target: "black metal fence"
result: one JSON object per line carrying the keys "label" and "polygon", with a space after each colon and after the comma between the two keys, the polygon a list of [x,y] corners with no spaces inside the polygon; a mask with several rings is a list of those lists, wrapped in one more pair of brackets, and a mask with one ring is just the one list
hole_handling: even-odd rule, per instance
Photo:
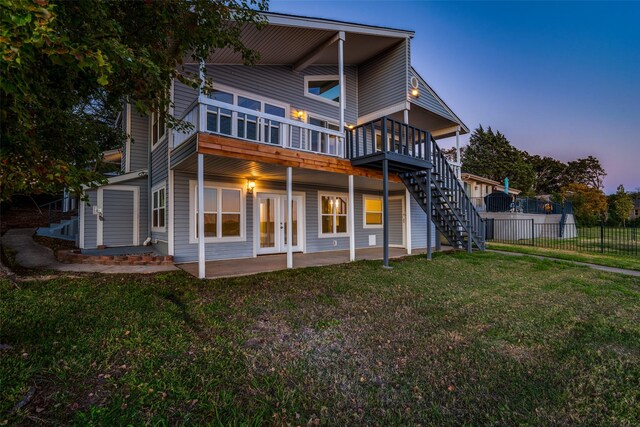
{"label": "black metal fence", "polygon": [[640,256],[640,231],[638,226],[619,227],[609,226],[602,223],[595,226],[582,226],[573,222],[547,223],[540,223],[533,219],[485,219],[486,233],[486,240],[490,242],[583,252],[619,255]]}
{"label": "black metal fence", "polygon": [[572,214],[573,210],[570,202],[558,203],[530,197],[500,198],[490,199],[488,195],[483,197],[471,197],[472,202],[478,211],[497,212],[511,212],[531,214]]}

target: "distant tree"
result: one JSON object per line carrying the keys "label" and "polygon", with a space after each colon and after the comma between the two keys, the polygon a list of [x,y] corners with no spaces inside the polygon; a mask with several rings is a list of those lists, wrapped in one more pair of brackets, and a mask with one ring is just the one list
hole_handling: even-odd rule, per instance
{"label": "distant tree", "polygon": [[634,202],[632,196],[626,192],[623,185],[619,185],[615,194],[612,198],[611,209],[613,216],[625,227],[628,219],[631,212],[634,207]]}
{"label": "distant tree", "polygon": [[593,156],[588,156],[588,157],[569,162],[566,171],[566,182],[576,182],[598,189],[602,189],[604,177],[607,175],[599,160]]}
{"label": "distant tree", "polygon": [[510,144],[507,138],[498,131],[494,132],[490,126],[486,131],[480,125],[472,134],[462,157],[463,164],[462,169],[466,172],[478,175],[501,182],[508,177],[512,187],[520,190],[525,194],[531,194],[535,177],[533,167],[527,162],[525,154]]}
{"label": "distant tree", "polygon": [[546,194],[557,194],[566,183],[565,172],[568,165],[551,157],[542,157],[538,155],[531,155],[525,153],[528,162],[532,165],[535,175],[533,190],[535,194],[539,195]]}
{"label": "distant tree", "polygon": [[[447,159],[448,161],[452,162],[456,162],[457,160],[457,150],[455,146],[450,148],[441,150],[443,154]],[[461,156],[461,160],[462,160],[466,146],[461,146],[463,147],[460,147]]]}
{"label": "distant tree", "polygon": [[608,207],[607,198],[601,190],[581,183],[571,183],[561,188],[561,198],[572,203],[575,219],[582,224],[593,224],[600,220],[604,219],[606,215]]}
{"label": "distant tree", "polygon": [[[65,187],[82,193],[82,185],[102,180],[96,168],[102,149],[119,147],[125,136],[112,126],[123,102],[132,102],[139,113],[157,112],[164,115],[170,101],[162,96],[169,89],[173,78],[197,88],[199,72],[191,73],[182,66],[185,60],[198,63],[216,49],[231,48],[249,64],[257,60],[257,53],[245,46],[240,36],[244,25],[264,25],[265,19],[259,12],[267,8],[268,0],[65,1],[61,0],[0,0],[0,141],[0,200],[7,200],[15,194],[54,193]],[[165,117],[171,125],[180,125],[170,117]]]}

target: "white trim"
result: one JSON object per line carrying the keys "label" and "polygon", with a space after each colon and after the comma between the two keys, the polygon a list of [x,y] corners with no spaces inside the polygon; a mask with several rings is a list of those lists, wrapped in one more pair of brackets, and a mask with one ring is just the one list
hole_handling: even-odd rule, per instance
{"label": "white trim", "polygon": [[[370,194],[362,194],[362,202],[363,216],[362,229],[383,229],[384,225],[382,221],[380,225],[372,224],[367,224],[366,219],[366,200],[369,199],[376,200],[380,200],[383,204],[383,197],[378,195]],[[383,213],[384,208],[385,207],[381,206],[381,212],[380,210],[381,218]]]}
{"label": "white trim", "polygon": [[80,207],[79,218],[79,240],[78,244],[80,249],[85,249],[85,210],[87,207],[87,203],[81,200],[79,202]]}
{"label": "white trim", "polygon": [[238,106],[238,95],[246,98],[250,98],[254,100],[259,101],[263,104],[266,103],[285,109],[285,118],[290,118],[290,111],[291,105],[285,102],[276,100],[254,93],[250,92],[230,86],[214,82],[212,90],[218,90],[229,93],[233,95],[233,105]]}
{"label": "white trim", "polygon": [[405,189],[405,215],[406,221],[405,225],[406,243],[407,254],[410,255],[412,254],[412,226],[411,219],[412,221],[411,214],[411,195],[408,189]]}
{"label": "white trim", "polygon": [[[266,253],[261,253],[259,246],[260,244],[260,228],[259,224],[260,220],[259,215],[259,197],[280,196],[286,195],[286,190],[276,190],[269,188],[259,188],[256,186],[253,192],[253,227],[254,231],[253,258]],[[291,196],[295,199],[297,197],[301,199],[301,205],[298,214],[299,229],[298,244],[299,249],[294,252],[299,252],[306,253],[306,192],[302,191],[293,191]],[[272,252],[275,253],[282,253],[280,252]]]}
{"label": "white trim", "polygon": [[281,14],[276,14],[266,12],[262,14],[268,19],[269,24],[274,25],[307,28],[323,30],[342,31],[354,33],[388,37],[408,38],[413,37],[414,33],[413,31],[371,26],[360,24],[318,18]]}
{"label": "white trim", "polygon": [[292,199],[293,199],[292,190],[292,167],[287,167],[287,175],[286,186],[287,190],[286,201],[286,228],[287,258],[287,268],[289,269],[293,268],[293,253],[292,249],[293,245],[292,239],[293,235],[292,230],[292,220],[293,222],[292,211],[293,204]]}
{"label": "white trim", "polygon": [[174,205],[173,201],[174,197],[174,170],[169,168],[168,179],[169,186],[168,199],[168,231],[167,229],[168,237],[168,255],[173,256],[175,251],[174,244]]}
{"label": "white trim", "polygon": [[404,110],[410,110],[410,102],[406,101],[403,101],[399,103],[385,108],[365,115],[358,118],[357,125],[360,125],[381,117],[390,115],[397,112]]}
{"label": "white trim", "polygon": [[[405,213],[406,215],[405,206],[404,195],[399,195],[395,196],[389,196],[389,201],[396,200],[400,200],[402,207],[401,215],[402,227],[402,245],[393,244],[389,244],[389,247],[402,248],[406,248],[406,233],[407,229],[405,219]],[[390,216],[392,215],[390,212]]]}
{"label": "white trim", "polygon": [[[240,236],[218,237],[204,237],[205,243],[218,243],[241,242],[246,241],[246,189],[242,184],[232,183],[224,183],[204,180],[204,188],[216,188],[218,200],[217,207],[217,215],[221,216],[222,212],[221,195],[223,190],[240,190]],[[195,195],[197,187],[197,180],[189,180],[189,243],[194,244],[199,243],[199,239],[195,237],[195,225],[194,218],[196,211]],[[217,221],[217,234],[221,236],[221,229],[222,225],[221,221]]]}
{"label": "white trim", "polygon": [[[151,214],[151,232],[166,232],[167,228],[167,188],[166,181],[164,180],[152,187],[151,192],[151,204],[150,208]],[[165,201],[165,205],[162,209],[159,205],[157,210],[164,209],[165,218],[164,219],[164,227],[153,227],[153,215],[154,211],[153,200],[154,193],[164,189]]]}
{"label": "white trim", "polygon": [[[198,152],[197,159],[198,164],[197,169],[197,182],[196,186],[197,190],[197,196],[198,204],[200,208],[197,215],[198,229],[198,276],[200,279],[204,279],[206,275],[206,264],[205,266],[206,256],[204,222],[204,155]],[[191,242],[193,231],[192,231],[194,219],[192,219],[192,213],[196,210],[191,208],[195,206],[195,202],[192,203],[193,197],[190,184],[190,209],[189,213],[190,233],[190,240]],[[201,77],[201,86],[204,86],[204,81]],[[201,63],[201,76],[203,72]]]}
{"label": "white trim", "polygon": [[[355,193],[354,176],[349,174],[348,178],[349,198],[348,204],[355,207]],[[350,242],[350,261],[356,261],[356,251],[355,232],[349,236]],[[348,215],[348,229],[355,230],[355,209],[349,209],[347,213]]]}
{"label": "white trim", "polygon": [[[339,85],[341,80],[339,75],[304,75],[304,96],[332,105],[336,107],[340,107],[340,101],[337,102],[323,97],[319,95],[312,94],[308,92],[308,83],[311,81],[334,80],[338,81]],[[340,87],[340,96],[342,96],[342,87]]]}
{"label": "white trim", "polygon": [[[349,209],[353,209],[349,204],[349,198],[348,193],[337,192],[327,191],[318,191],[317,200],[318,201],[317,208],[318,234],[318,238],[327,238],[350,237],[351,230],[349,224],[348,218],[349,214]],[[322,234],[322,196],[343,197],[347,200],[347,229],[346,233],[330,233]],[[334,212],[334,218],[336,215]]]}
{"label": "white trim", "polygon": [[[127,191],[133,191],[133,235],[132,246],[139,246],[139,222],[140,200],[139,194],[141,189],[137,186],[121,185],[108,185],[97,189],[97,206],[104,214],[103,192],[104,190]],[[104,222],[97,218],[96,234],[97,232],[96,241],[96,246],[100,246],[104,244]],[[121,245],[125,247],[130,245]]]}
{"label": "white trim", "polygon": [[125,129],[126,135],[126,141],[125,148],[126,152],[125,163],[125,174],[130,172],[131,147],[131,104],[127,103],[125,109],[126,107],[126,131]]}

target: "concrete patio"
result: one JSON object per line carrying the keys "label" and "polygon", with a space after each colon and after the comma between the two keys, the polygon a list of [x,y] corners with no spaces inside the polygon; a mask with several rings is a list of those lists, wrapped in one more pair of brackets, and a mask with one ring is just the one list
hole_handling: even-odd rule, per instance
{"label": "concrete patio", "polygon": [[[210,279],[239,276],[282,270],[286,269],[286,254],[276,254],[274,255],[263,255],[253,258],[211,261],[206,261],[206,278]],[[293,253],[293,268],[300,268],[340,264],[349,262],[349,250],[344,250],[310,253]],[[356,250],[356,260],[376,260],[384,258],[382,247],[376,248],[365,248]],[[176,265],[196,277],[198,273],[198,262]],[[399,258],[407,255],[407,251],[402,248],[389,248],[389,258]],[[412,249],[412,255],[426,253],[426,249]]]}

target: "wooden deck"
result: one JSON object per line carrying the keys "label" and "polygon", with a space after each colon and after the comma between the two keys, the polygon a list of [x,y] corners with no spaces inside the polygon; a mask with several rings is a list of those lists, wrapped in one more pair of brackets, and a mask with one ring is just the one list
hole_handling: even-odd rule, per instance
{"label": "wooden deck", "polygon": [[[206,261],[206,278],[211,279],[249,275],[286,269],[286,254],[277,254],[275,255],[263,255],[255,258],[228,260]],[[293,263],[295,268],[300,268],[340,264],[349,262],[349,250],[344,250],[311,253],[295,253]],[[356,250],[356,260],[375,260],[383,258],[383,249],[379,248],[366,248]],[[178,264],[177,266],[196,277],[198,273],[198,262]],[[399,258],[407,255],[406,250],[401,248],[390,248],[390,258]],[[411,254],[425,254],[425,249],[414,249]]]}

